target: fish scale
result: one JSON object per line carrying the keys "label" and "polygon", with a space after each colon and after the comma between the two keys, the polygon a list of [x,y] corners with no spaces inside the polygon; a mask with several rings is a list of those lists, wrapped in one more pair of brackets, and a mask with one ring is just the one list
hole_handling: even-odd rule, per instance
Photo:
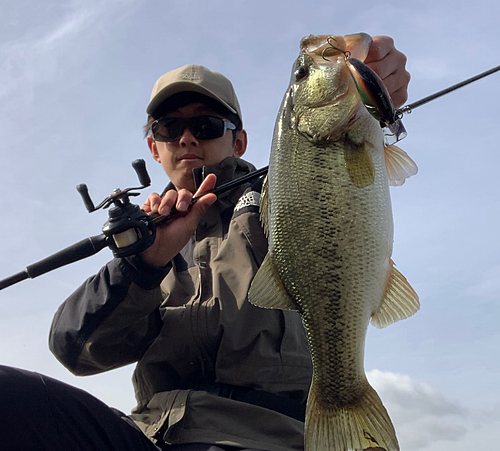
{"label": "fish scale", "polygon": [[[402,150],[394,146],[385,149],[382,130],[363,104],[342,54],[349,46],[359,54],[367,54],[366,50],[354,48],[368,42],[364,36],[347,37],[347,44],[342,37],[310,36],[302,41],[300,54],[294,66],[291,81],[281,106],[274,132],[268,176],[264,184],[261,209],[262,219],[269,241],[268,253],[251,286],[249,300],[260,307],[296,310],[301,314],[313,362],[313,377],[307,405],[305,431],[305,451],[337,451],[362,450],[376,445],[388,451],[399,450],[394,428],[380,398],[367,381],[364,369],[364,344],[369,321],[380,327],[413,314],[418,308],[418,297],[406,280],[393,266],[391,258],[393,230],[389,185],[392,176],[386,169],[386,159],[397,154],[402,174],[412,175],[416,166]],[[341,47],[339,51],[329,51],[326,61],[324,48],[333,40]]]}

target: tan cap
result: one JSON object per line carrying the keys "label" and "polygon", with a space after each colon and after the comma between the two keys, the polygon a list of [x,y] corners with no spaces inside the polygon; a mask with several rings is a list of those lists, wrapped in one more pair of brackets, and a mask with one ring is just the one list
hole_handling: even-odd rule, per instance
{"label": "tan cap", "polygon": [[162,103],[169,97],[180,92],[195,92],[203,94],[216,100],[238,116],[242,122],[242,116],[238,100],[231,82],[224,76],[218,72],[212,71],[203,66],[197,65],[186,65],[182,67],[168,72],[160,77],[155,84],[152,91],[150,102],[146,110],[147,113],[151,115],[155,110]]}

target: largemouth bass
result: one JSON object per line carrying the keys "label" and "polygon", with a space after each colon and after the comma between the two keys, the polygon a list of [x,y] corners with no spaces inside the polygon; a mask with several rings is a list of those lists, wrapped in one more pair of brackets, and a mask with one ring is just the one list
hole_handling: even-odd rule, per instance
{"label": "largemouth bass", "polygon": [[393,226],[389,184],[399,185],[417,170],[415,163],[397,146],[385,146],[381,126],[364,104],[356,86],[360,82],[348,67],[348,54],[361,62],[367,55],[371,40],[367,34],[345,36],[310,36],[301,40],[301,52],[293,67],[291,79],[279,112],[274,133],[269,170],[262,194],[261,218],[269,240],[269,251],[251,286],[248,300],[259,307],[295,310],[300,313],[307,335],[313,363],[313,377],[307,404],[305,431],[305,450],[310,451],[347,451],[373,449],[397,451],[399,447],[393,425],[378,395],[368,382],[364,370],[364,344],[369,321],[379,328],[410,316],[419,309],[418,296],[392,262]]}

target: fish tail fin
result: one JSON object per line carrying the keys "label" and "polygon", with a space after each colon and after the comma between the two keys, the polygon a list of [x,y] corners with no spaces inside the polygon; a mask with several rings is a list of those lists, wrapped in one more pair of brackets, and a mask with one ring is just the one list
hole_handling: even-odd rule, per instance
{"label": "fish tail fin", "polygon": [[371,449],[390,451],[400,451],[394,428],[387,412],[377,392],[367,383],[364,395],[353,405],[340,407],[329,406],[322,402],[318,394],[317,388],[313,382],[309,395],[307,407],[305,430],[305,451],[361,451]]}

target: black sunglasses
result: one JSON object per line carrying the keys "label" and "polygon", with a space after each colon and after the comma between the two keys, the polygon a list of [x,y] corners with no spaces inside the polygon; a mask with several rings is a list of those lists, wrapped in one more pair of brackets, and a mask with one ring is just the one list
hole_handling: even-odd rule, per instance
{"label": "black sunglasses", "polygon": [[156,120],[152,123],[152,135],[155,141],[166,142],[172,142],[178,140],[182,135],[187,126],[196,139],[205,140],[215,139],[224,136],[227,130],[235,130],[236,126],[226,118],[222,118],[211,116],[196,116],[189,118],[185,118],[169,117]]}

